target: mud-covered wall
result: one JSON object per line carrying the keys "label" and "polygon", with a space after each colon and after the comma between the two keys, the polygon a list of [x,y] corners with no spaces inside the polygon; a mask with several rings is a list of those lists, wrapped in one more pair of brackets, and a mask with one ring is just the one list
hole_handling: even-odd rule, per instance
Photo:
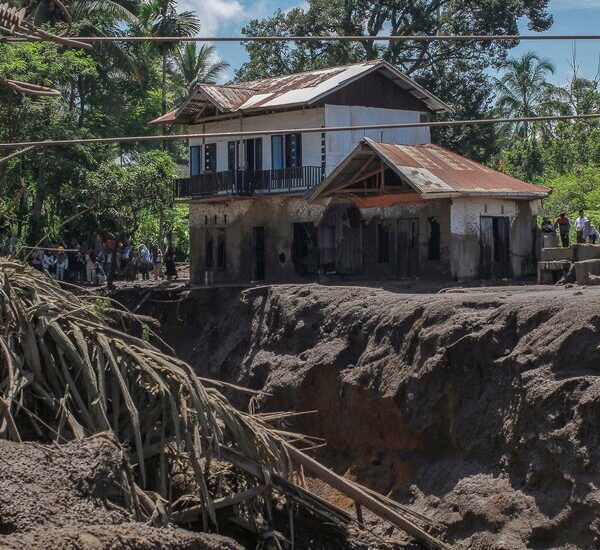
{"label": "mud-covered wall", "polygon": [[[190,277],[193,284],[201,284],[205,282],[205,271],[212,271],[214,283],[241,282],[248,282],[255,279],[255,264],[253,227],[265,227],[265,270],[267,280],[274,282],[298,280],[292,261],[292,224],[313,221],[318,222],[326,207],[322,205],[312,205],[300,197],[283,197],[279,196],[226,200],[216,202],[192,203],[190,207]],[[206,266],[207,242],[212,238],[214,247],[220,231],[224,236],[226,249],[226,266],[220,269],[216,264],[211,268]]]}
{"label": "mud-covered wall", "polygon": [[536,226],[534,217],[539,209],[537,201],[481,198],[456,198],[452,200],[451,215],[451,234],[450,259],[453,278],[460,280],[465,280],[477,278],[479,274],[480,252],[481,216],[508,217],[510,226],[509,234],[512,275],[517,278],[533,274],[535,261],[534,254],[534,243]]}

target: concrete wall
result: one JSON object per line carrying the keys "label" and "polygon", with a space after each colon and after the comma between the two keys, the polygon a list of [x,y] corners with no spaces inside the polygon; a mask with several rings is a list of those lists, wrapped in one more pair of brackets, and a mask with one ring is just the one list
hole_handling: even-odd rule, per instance
{"label": "concrete wall", "polygon": [[[431,143],[430,128],[418,128],[397,129],[381,131],[377,130],[365,131],[331,132],[326,135],[326,176],[338,165],[343,161],[364,137],[369,137],[376,141],[413,145]],[[355,126],[360,125],[420,122],[420,116],[428,113],[423,112],[353,106],[325,105],[325,125],[329,127],[336,126]]]}
{"label": "concrete wall", "polygon": [[195,285],[204,283],[205,261],[205,243],[209,235],[218,235],[219,231],[226,231],[227,253],[227,268],[223,270],[214,270],[214,282],[248,282],[254,278],[254,255],[253,228],[262,226],[266,228],[265,236],[266,240],[265,269],[268,281],[277,282],[298,280],[292,261],[292,223],[313,221],[317,223],[325,210],[325,206],[311,205],[300,197],[288,197],[277,196],[272,197],[237,199],[215,202],[190,204],[190,237],[191,249],[190,262],[191,280]]}
{"label": "concrete wall", "polygon": [[[418,219],[418,279],[429,279],[450,278],[450,200],[427,201],[419,204],[411,205],[399,205],[391,207],[362,209],[362,213],[364,221],[364,259],[365,275],[376,277],[396,278],[399,271],[397,252],[398,247],[397,220]],[[386,224],[390,228],[392,239],[391,245],[392,251],[389,263],[377,263],[376,229],[379,222]],[[440,260],[429,260],[430,217],[436,219],[440,226]]]}
{"label": "concrete wall", "polygon": [[477,278],[478,274],[480,255],[480,216],[501,216],[508,217],[510,226],[509,234],[512,276],[517,278],[533,274],[535,270],[535,263],[533,255],[535,222],[534,217],[537,213],[539,206],[537,201],[502,199],[470,198],[456,198],[452,200],[451,213],[451,239],[450,254],[451,270],[453,278],[460,280]]}
{"label": "concrete wall", "polygon": [[[353,125],[384,124],[412,122],[419,122],[422,113],[415,111],[406,111],[390,109],[349,106],[327,105],[323,107],[318,107],[294,111],[273,113],[264,115],[243,117],[194,125],[189,127],[189,133],[205,133],[270,130],[281,130],[282,135],[296,128]],[[332,132],[325,134],[326,176],[348,155],[365,136],[370,137],[377,141],[382,141],[382,132],[377,130],[372,131]],[[323,142],[321,133],[311,133],[302,135],[302,165],[322,167]],[[431,142],[429,128],[412,128],[383,131],[383,141],[407,144],[418,144]],[[217,171],[228,171],[228,142],[237,138],[191,138],[189,146],[217,143]],[[263,169],[267,170],[272,168],[271,136],[263,136],[263,154],[262,161]],[[245,168],[245,156],[242,143],[240,147],[240,168]],[[201,157],[201,169],[205,170],[203,151]]]}
{"label": "concrete wall", "polygon": [[[509,218],[510,261],[512,276],[517,278],[536,273],[533,255],[535,202],[493,199],[446,199],[382,208],[360,209],[360,224],[351,226],[345,208],[356,208],[349,202],[312,205],[299,196],[272,196],[268,197],[220,200],[214,202],[192,203],[190,209],[191,275],[193,284],[203,283],[206,266],[206,242],[212,238],[214,247],[220,234],[226,241],[226,269],[218,269],[215,262],[212,268],[215,282],[246,282],[255,279],[254,227],[265,227],[265,263],[266,279],[269,283],[300,280],[292,261],[293,239],[293,223],[312,222],[317,226],[335,222],[336,253],[345,265],[352,263],[359,275],[377,278],[397,278],[401,273],[402,256],[398,229],[403,220],[416,220],[418,231],[417,257],[418,267],[417,277],[423,279],[451,279],[464,280],[478,278],[480,261],[480,216],[504,216]],[[377,255],[377,226],[380,222],[389,229],[389,261],[379,263]],[[440,227],[440,260],[429,260],[430,218],[436,218]],[[340,215],[330,216],[332,209],[341,208]],[[216,261],[216,249],[212,256]],[[324,221],[330,218],[337,221]]]}

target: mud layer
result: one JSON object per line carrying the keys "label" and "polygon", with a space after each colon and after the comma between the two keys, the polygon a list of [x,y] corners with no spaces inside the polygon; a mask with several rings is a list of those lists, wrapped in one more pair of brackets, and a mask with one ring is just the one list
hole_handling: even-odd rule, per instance
{"label": "mud layer", "polygon": [[[330,444],[321,457],[339,472],[391,496],[438,520],[444,539],[459,548],[600,548],[600,430],[600,291],[596,289],[513,288],[454,290],[444,294],[400,294],[379,289],[292,285],[247,290],[231,288],[157,294],[145,303],[143,313],[155,315],[163,322],[165,338],[202,374],[264,390],[256,402],[261,410],[319,410],[316,414],[300,418],[294,428],[325,438]],[[339,499],[337,504],[350,508],[353,504]]]}
{"label": "mud layer", "polygon": [[234,550],[242,548],[229,539],[171,528],[160,529],[136,522],[123,499],[122,487],[126,461],[123,450],[108,436],[102,434],[89,439],[58,446],[0,441],[0,548],[44,550],[59,549],[79,550],[90,549],[132,549],[141,550],[159,548],[182,549],[229,549]]}

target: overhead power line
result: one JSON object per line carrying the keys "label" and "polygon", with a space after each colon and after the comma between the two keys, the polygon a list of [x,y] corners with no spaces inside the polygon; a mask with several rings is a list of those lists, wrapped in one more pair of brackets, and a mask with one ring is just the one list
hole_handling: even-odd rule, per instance
{"label": "overhead power line", "polygon": [[[525,122],[580,120],[600,119],[600,113],[580,115],[565,115],[530,117],[481,119],[469,120],[423,122],[351,126],[317,127],[286,129],[285,133],[321,133],[351,131],[363,131],[376,130],[381,131],[397,129],[427,127],[444,127],[501,124],[511,124]],[[199,133],[147,136],[129,136],[94,138],[36,141],[8,143],[0,143],[0,148],[49,147],[94,144],[144,142],[173,141],[202,138],[217,138],[263,136],[280,135],[282,130],[275,130]]]}
{"label": "overhead power line", "polygon": [[[329,35],[323,36],[311,36],[307,35],[297,36],[234,36],[192,37],[170,36],[166,37],[150,36],[80,36],[68,37],[72,40],[78,40],[87,43],[126,42],[272,42],[343,42],[356,41],[360,42],[397,41],[431,42],[436,41],[547,41],[578,40],[593,41],[600,40],[600,35],[555,35],[530,34],[526,35],[391,35],[371,36],[351,35],[333,36]],[[28,37],[6,37],[5,40],[28,41]]]}

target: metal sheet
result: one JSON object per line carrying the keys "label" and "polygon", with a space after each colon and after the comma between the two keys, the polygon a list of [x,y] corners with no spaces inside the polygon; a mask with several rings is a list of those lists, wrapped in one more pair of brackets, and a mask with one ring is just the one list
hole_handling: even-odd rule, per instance
{"label": "metal sheet", "polygon": [[421,88],[418,84],[389,64],[381,60],[374,60],[360,63],[334,67],[229,85],[199,84],[196,89],[176,111],[175,119],[162,117],[154,120],[154,124],[178,122],[185,123],[189,121],[189,116],[199,112],[202,108],[201,103],[208,101],[223,113],[267,110],[300,105],[309,105],[341,87],[373,71],[379,71],[397,85],[422,101],[433,111],[451,111],[451,108],[434,95]]}

